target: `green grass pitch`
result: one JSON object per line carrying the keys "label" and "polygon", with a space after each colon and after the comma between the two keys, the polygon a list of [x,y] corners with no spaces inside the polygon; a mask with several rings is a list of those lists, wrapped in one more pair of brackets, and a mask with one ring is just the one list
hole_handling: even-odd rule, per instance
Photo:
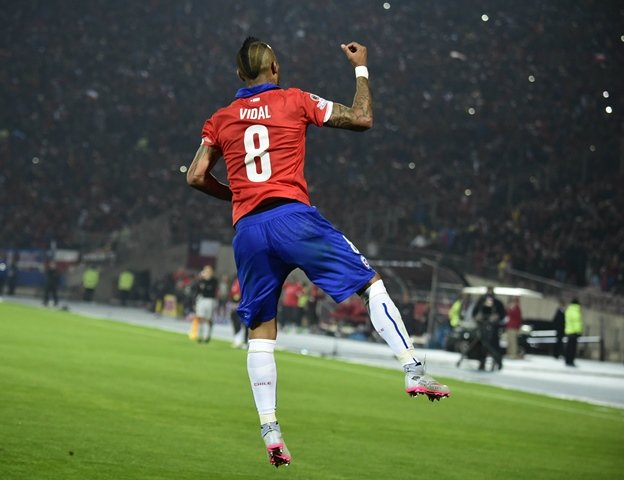
{"label": "green grass pitch", "polygon": [[90,319],[66,312],[22,306],[5,302],[0,305],[0,478],[4,480],[193,479],[259,479],[270,478],[318,480],[364,479],[385,480],[421,478],[458,479],[557,479],[620,478],[624,469],[624,411],[449,380],[454,397],[432,404],[424,398],[412,399],[403,393],[402,372],[282,352],[277,353],[279,380],[279,419],[293,457],[293,465],[275,470],[266,460],[246,371],[246,353],[217,340],[203,346],[191,342],[183,335],[109,321]]}

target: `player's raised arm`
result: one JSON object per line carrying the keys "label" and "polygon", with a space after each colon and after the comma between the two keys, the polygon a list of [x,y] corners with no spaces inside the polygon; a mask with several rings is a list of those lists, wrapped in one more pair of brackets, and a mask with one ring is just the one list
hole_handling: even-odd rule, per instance
{"label": "player's raised arm", "polygon": [[211,172],[216,163],[221,156],[221,151],[211,146],[201,145],[197,151],[192,163],[187,172],[187,183],[192,187],[202,192],[222,200],[232,201],[232,192],[228,186],[218,181]]}
{"label": "player's raised arm", "polygon": [[360,131],[367,130],[373,126],[372,96],[368,80],[367,57],[367,48],[356,42],[347,43],[340,46],[350,62],[355,69],[356,81],[356,90],[352,106],[348,107],[338,103],[334,103],[332,113],[325,125],[332,127]]}

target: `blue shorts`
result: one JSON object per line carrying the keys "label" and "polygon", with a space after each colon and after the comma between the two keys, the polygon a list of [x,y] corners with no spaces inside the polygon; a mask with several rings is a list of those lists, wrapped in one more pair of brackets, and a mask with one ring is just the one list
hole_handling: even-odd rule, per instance
{"label": "blue shorts", "polygon": [[243,323],[250,327],[254,323],[268,321],[276,317],[278,304],[283,284],[288,275],[297,267],[303,270],[309,279],[339,303],[364,288],[376,273],[369,265],[366,259],[347,238],[319,213],[316,208],[295,201],[266,211],[241,218],[236,225],[236,232],[233,242],[234,253],[241,290],[241,300],[237,311]]}

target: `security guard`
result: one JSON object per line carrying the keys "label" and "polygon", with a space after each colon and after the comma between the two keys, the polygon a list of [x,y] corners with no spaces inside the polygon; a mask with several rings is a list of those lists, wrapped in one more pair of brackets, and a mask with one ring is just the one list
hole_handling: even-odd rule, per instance
{"label": "security guard", "polygon": [[118,287],[120,298],[121,305],[125,306],[130,296],[130,294],[134,284],[134,275],[130,270],[126,270],[121,272],[118,279]]}
{"label": "security guard", "polygon": [[584,329],[582,317],[581,307],[578,299],[574,297],[565,311],[565,334],[567,338],[567,341],[565,357],[565,365],[573,367],[575,366],[575,360],[577,352],[577,346],[579,335],[580,337]]}
{"label": "security guard", "polygon": [[99,282],[99,272],[96,268],[92,266],[88,266],[85,270],[83,274],[83,300],[90,303],[93,299],[95,289]]}

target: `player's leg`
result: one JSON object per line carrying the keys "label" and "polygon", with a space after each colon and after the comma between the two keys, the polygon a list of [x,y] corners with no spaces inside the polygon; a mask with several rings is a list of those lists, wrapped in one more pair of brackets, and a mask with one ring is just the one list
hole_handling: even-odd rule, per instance
{"label": "player's leg", "polygon": [[286,244],[285,248],[292,248],[291,257],[298,260],[298,264],[312,281],[326,292],[338,303],[345,300],[356,292],[361,295],[368,309],[373,326],[390,347],[403,366],[406,376],[406,391],[411,395],[426,394],[431,399],[445,397],[450,394],[448,387],[439,383],[425,373],[424,366],[416,356],[412,342],[407,332],[398,309],[388,294],[381,278],[370,266],[367,260],[349,240],[314,209],[310,209],[300,228],[293,228],[302,233],[297,242]]}
{"label": "player's leg", "polygon": [[207,320],[202,316],[203,317],[199,317],[199,325],[200,325],[199,329],[198,338],[197,339],[198,343],[203,343],[206,337],[207,324]]}
{"label": "player's leg", "polygon": [[277,334],[277,326],[275,318],[266,322],[258,323],[251,326],[249,333],[247,364],[249,378],[255,403],[259,416],[261,428],[261,433],[271,464],[277,467],[291,464],[291,455],[282,437],[281,430],[276,415],[276,400],[277,370],[274,353]]}
{"label": "player's leg", "polygon": [[276,319],[278,302],[283,282],[293,267],[284,263],[276,256],[271,253],[269,225],[265,220],[269,213],[265,214],[259,214],[241,219],[237,225],[237,232],[233,242],[235,259],[241,288],[241,298],[237,312],[243,326],[250,328],[248,345],[247,368],[251,387],[260,422],[261,433],[270,462],[274,466],[288,465],[292,459],[283,439],[276,415],[276,404],[277,368],[274,354],[277,335],[277,326]]}
{"label": "player's leg", "polygon": [[195,300],[194,312],[189,333],[189,338],[198,342],[201,343],[203,338],[203,333],[205,318],[205,299],[200,296]]}
{"label": "player's leg", "polygon": [[431,400],[439,399],[450,395],[450,389],[425,373],[424,365],[417,357],[411,340],[406,330],[399,311],[389,295],[379,274],[375,275],[360,293],[367,307],[374,328],[389,346],[403,367],[405,374],[405,388],[407,393],[413,397],[423,393]]}
{"label": "player's leg", "polygon": [[277,467],[290,464],[291,456],[283,439],[276,415],[276,397],[277,371],[274,353],[276,342],[277,332],[276,319],[254,325],[250,328],[247,364],[252,391],[259,416],[261,427],[261,434],[264,441],[271,464]]}
{"label": "player's leg", "polygon": [[421,365],[420,361],[416,356],[414,348],[399,311],[391,298],[387,292],[384,284],[379,274],[376,273],[374,277],[370,280],[364,289],[358,292],[366,305],[374,328],[389,346],[395,355],[403,366],[414,364]]}
{"label": "player's leg", "polygon": [[214,318],[216,307],[216,299],[212,298],[207,299],[206,312],[205,310],[206,326],[206,333],[204,337],[204,342],[207,343],[211,340],[214,322]]}

